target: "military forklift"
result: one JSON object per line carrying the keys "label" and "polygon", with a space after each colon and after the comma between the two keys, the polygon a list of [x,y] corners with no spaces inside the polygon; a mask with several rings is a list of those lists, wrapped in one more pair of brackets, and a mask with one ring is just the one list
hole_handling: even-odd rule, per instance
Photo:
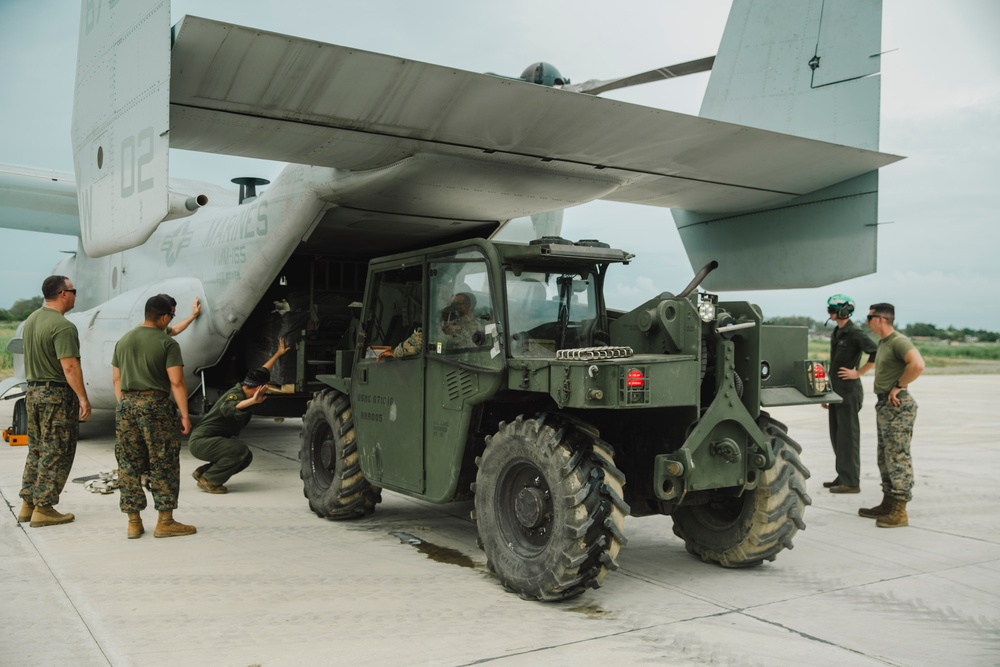
{"label": "military forklift", "polygon": [[[372,260],[350,343],[333,353],[332,373],[318,373],[313,380],[323,386],[307,404],[301,439],[301,477],[311,510],[332,520],[358,519],[373,512],[384,488],[437,504],[473,498],[478,538],[489,568],[505,588],[528,600],[563,600],[601,585],[607,573],[618,568],[618,552],[626,543],[624,516],[671,515],[675,532],[691,554],[726,567],[747,567],[772,559],[803,529],[808,471],[799,458],[801,449],[763,407],[833,401],[823,362],[808,360],[805,328],[764,326],[759,308],[746,302],[725,302],[696,288],[714,266],[706,266],[680,294],[662,293],[627,313],[607,309],[603,289],[611,265],[628,265],[633,255],[597,241],[545,237],[524,245],[475,239]],[[467,308],[464,337],[448,333],[457,294]]]}

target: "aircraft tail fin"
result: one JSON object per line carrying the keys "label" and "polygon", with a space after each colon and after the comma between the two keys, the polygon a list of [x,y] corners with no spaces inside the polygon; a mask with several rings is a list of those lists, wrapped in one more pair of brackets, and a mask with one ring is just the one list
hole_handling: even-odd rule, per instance
{"label": "aircraft tail fin", "polygon": [[[702,117],[756,127],[852,147],[878,151],[880,88],[881,0],[854,2],[847,0],[734,0],[700,113]],[[724,214],[674,210],[674,218],[694,269],[716,259],[721,267],[705,280],[707,289],[766,289],[819,286],[876,271],[877,205],[878,175],[873,171],[819,191],[805,194],[776,208]]]}
{"label": "aircraft tail fin", "polygon": [[170,51],[171,41],[170,4],[168,0],[149,0],[132,2],[82,2],[72,130],[72,139],[78,194],[81,239],[88,255],[99,256],[133,247],[145,241],[170,211],[168,180]]}

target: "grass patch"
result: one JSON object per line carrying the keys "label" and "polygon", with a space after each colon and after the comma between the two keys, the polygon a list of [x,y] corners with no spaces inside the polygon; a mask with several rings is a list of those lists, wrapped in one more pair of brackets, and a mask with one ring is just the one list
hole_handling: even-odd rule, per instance
{"label": "grass patch", "polygon": [[[978,370],[974,372],[997,372],[989,369],[1000,369],[1000,343],[950,343],[935,341],[915,341],[914,344],[920,352],[928,368],[951,370],[958,372],[969,372],[964,369],[982,366],[982,370]],[[829,360],[829,340],[818,339],[811,339],[808,347],[810,358]]]}
{"label": "grass patch", "polygon": [[916,346],[924,357],[933,357],[951,359],[966,359],[1000,361],[1000,344],[994,343],[958,343],[952,344],[933,342],[917,342]]}
{"label": "grass patch", "polygon": [[830,360],[830,344],[829,340],[823,339],[814,339],[810,338],[808,342],[808,355],[810,359]]}
{"label": "grass patch", "polygon": [[7,349],[8,344],[20,323],[18,322],[0,322],[0,379],[9,377],[13,375],[13,362],[12,355]]}

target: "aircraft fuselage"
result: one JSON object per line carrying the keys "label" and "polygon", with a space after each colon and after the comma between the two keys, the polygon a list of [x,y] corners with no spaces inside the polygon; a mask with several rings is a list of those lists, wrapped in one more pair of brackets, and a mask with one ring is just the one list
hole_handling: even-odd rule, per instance
{"label": "aircraft fuselage", "polygon": [[201,300],[202,314],[177,339],[182,348],[189,394],[201,385],[200,371],[217,363],[235,334],[240,331],[286,263],[328,205],[320,197],[329,193],[334,170],[290,164],[264,195],[236,207],[204,208],[188,218],[163,222],[144,245],[97,259],[87,256],[81,245],[76,255],[63,261],[53,271],[69,276],[80,290],[77,308],[66,315],[78,326],[82,346],[88,353],[80,360],[93,407],[111,408],[115,404],[110,366],[115,344],[123,333],[142,322],[145,300],[157,293],[168,293],[178,301],[178,316],[185,317],[196,296]]}

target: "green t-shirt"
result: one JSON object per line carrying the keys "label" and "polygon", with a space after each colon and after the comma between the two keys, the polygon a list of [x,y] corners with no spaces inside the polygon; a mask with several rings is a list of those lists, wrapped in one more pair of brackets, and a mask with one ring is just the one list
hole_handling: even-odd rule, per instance
{"label": "green t-shirt", "polygon": [[67,382],[59,359],[80,358],[80,348],[77,327],[56,310],[43,306],[31,314],[25,322],[22,332],[24,355],[25,373],[27,381],[42,381]]}
{"label": "green t-shirt", "polygon": [[246,399],[242,384],[238,384],[225,393],[220,398],[192,431],[190,437],[191,441],[205,437],[236,437],[252,416],[250,409],[242,410],[236,408],[236,404]]}
{"label": "green t-shirt", "polygon": [[171,389],[167,368],[184,365],[179,344],[164,332],[155,327],[139,326],[126,333],[116,345],[111,365],[119,369],[121,391],[132,391],[159,390],[170,393]]}
{"label": "green t-shirt", "polygon": [[893,331],[890,335],[879,341],[875,362],[874,381],[874,390],[876,394],[882,394],[890,392],[903,373],[906,366],[905,356],[910,350],[915,349],[911,341],[897,331]]}

